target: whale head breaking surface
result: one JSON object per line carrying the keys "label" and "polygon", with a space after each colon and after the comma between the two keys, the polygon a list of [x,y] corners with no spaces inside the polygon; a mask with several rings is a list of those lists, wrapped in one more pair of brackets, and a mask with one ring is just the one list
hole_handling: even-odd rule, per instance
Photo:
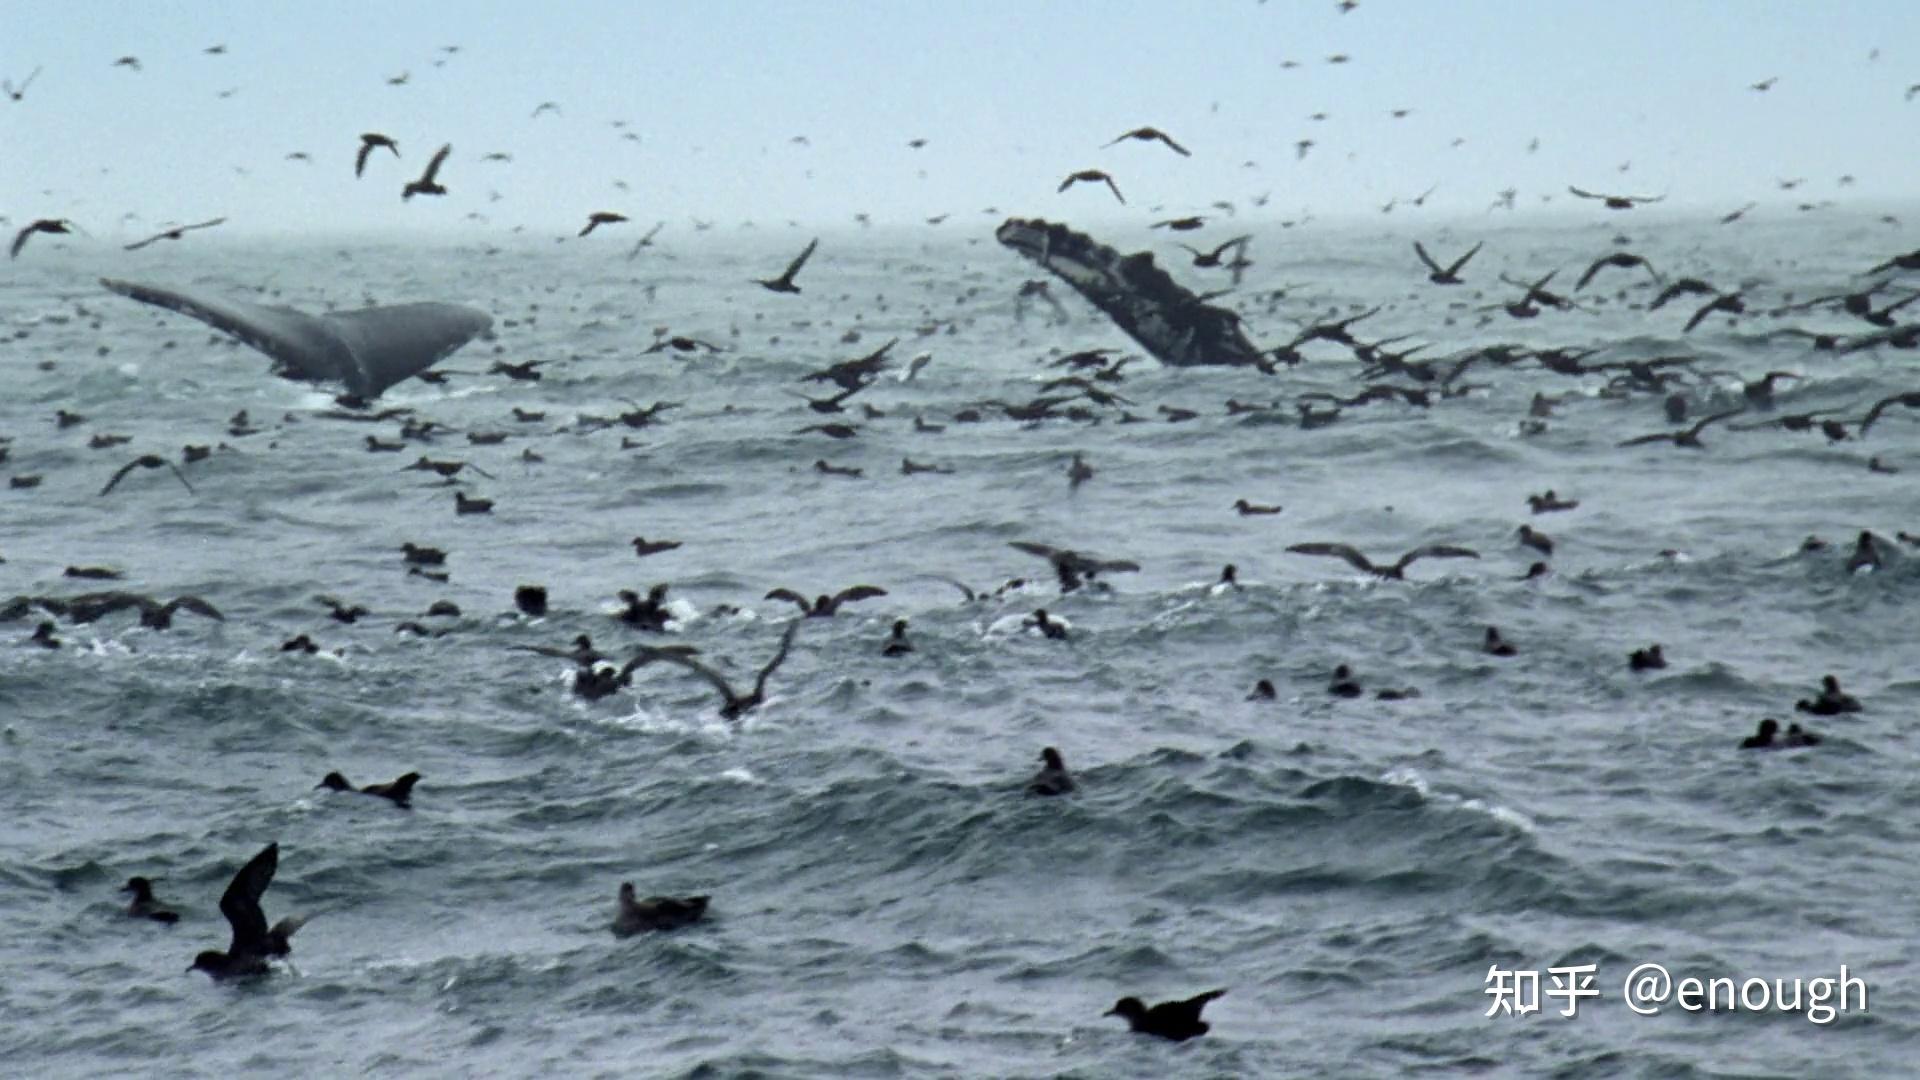
{"label": "whale head breaking surface", "polygon": [[197,318],[276,360],[274,373],[293,380],[343,383],[351,393],[370,400],[386,389],[425,370],[491,328],[492,316],[476,309],[448,303],[424,302],[311,315],[284,306],[262,305],[191,292],[104,278],[100,283],[112,292]]}
{"label": "whale head breaking surface", "polygon": [[1164,363],[1173,366],[1267,364],[1259,348],[1248,339],[1235,312],[1210,304],[1173,280],[1147,253],[1124,254],[1066,226],[1037,219],[1010,218],[996,230],[996,240],[1055,274],[1108,316],[1117,326]]}

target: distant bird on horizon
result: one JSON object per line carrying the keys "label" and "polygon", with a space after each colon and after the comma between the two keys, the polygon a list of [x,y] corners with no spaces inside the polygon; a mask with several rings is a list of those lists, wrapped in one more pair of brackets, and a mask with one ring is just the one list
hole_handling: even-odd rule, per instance
{"label": "distant bird on horizon", "polygon": [[616,212],[599,211],[591,213],[587,225],[579,232],[578,237],[584,238],[601,225],[610,225],[625,222],[629,220],[626,216]]}
{"label": "distant bird on horizon", "polygon": [[1114,181],[1106,172],[1096,169],[1088,169],[1074,172],[1061,182],[1057,189],[1058,192],[1064,192],[1077,182],[1104,182],[1118,201],[1124,206],[1126,201]]}
{"label": "distant bird on horizon", "polygon": [[448,190],[436,181],[437,172],[450,154],[451,148],[450,144],[445,144],[435,153],[421,177],[407,184],[403,189],[403,201],[409,200],[416,194],[421,195],[444,196]]}
{"label": "distant bird on horizon", "polygon": [[800,289],[793,280],[813,254],[818,244],[817,236],[789,264],[778,278],[768,279],[754,279],[756,283],[771,291],[798,294]]}
{"label": "distant bird on horizon", "polygon": [[1778,80],[1777,76],[1764,79],[1749,86],[1751,91],[1764,93],[1772,88]]}
{"label": "distant bird on horizon", "polygon": [[1602,201],[1607,209],[1618,210],[1630,210],[1639,204],[1660,202],[1665,199],[1665,195],[1649,197],[1645,196],[1617,195],[1591,192],[1569,185],[1568,191],[1575,196],[1587,199]]}
{"label": "distant bird on horizon", "polygon": [[126,67],[132,71],[137,72],[142,71],[142,66],[140,60],[134,56],[128,55],[117,59],[111,66],[122,67]]}
{"label": "distant bird on horizon", "polygon": [[161,240],[180,240],[186,232],[213,227],[224,223],[226,219],[222,217],[198,223],[178,226],[137,242],[125,245],[124,250],[131,251],[138,250]]}
{"label": "distant bird on horizon", "polygon": [[386,81],[389,86],[405,86],[410,80],[410,71],[404,71],[396,76],[388,77]]}
{"label": "distant bird on horizon", "polygon": [[1102,147],[1106,148],[1128,140],[1151,141],[1159,141],[1182,156],[1191,156],[1189,151],[1161,130],[1150,126],[1143,126],[1124,133]]}
{"label": "distant bird on horizon", "polygon": [[1594,261],[1586,270],[1573,288],[1578,291],[1590,282],[1601,269],[1612,267],[1625,269],[1637,266],[1645,268],[1657,284],[1662,280],[1658,273],[1644,257],[1626,252],[1616,252],[1604,256]]}
{"label": "distant bird on horizon", "polygon": [[532,113],[529,119],[536,119],[544,113],[550,111],[560,116],[560,106],[556,103],[552,101],[544,101],[538,105]]}
{"label": "distant bird on horizon", "polygon": [[391,138],[381,133],[363,133],[361,137],[361,144],[357,152],[355,164],[355,175],[360,178],[370,154],[375,147],[384,147],[392,151],[397,160],[400,156],[396,142]]}

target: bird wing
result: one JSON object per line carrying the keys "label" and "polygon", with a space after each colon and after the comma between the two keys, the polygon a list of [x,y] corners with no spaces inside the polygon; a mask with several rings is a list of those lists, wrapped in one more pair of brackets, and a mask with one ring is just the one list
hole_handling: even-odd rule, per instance
{"label": "bird wing", "polygon": [[268,845],[237,873],[221,897],[219,908],[232,927],[233,935],[228,951],[230,956],[258,956],[264,953],[268,938],[268,926],[260,904],[260,898],[275,876],[278,855],[277,842]]}
{"label": "bird wing", "polygon": [[182,595],[169,602],[161,609],[169,615],[178,610],[184,609],[217,621],[225,621],[224,615],[203,599],[192,595]]}
{"label": "bird wing", "polygon": [[1718,308],[1722,297],[1716,297],[1705,305],[1698,309],[1690,318],[1683,329],[1683,333],[1689,332]]}
{"label": "bird wing", "polygon": [[1341,558],[1360,571],[1369,573],[1376,572],[1376,568],[1367,557],[1351,546],[1339,543],[1317,542],[1290,545],[1286,550],[1295,553],[1323,556],[1332,556]]}
{"label": "bird wing", "polygon": [[1575,291],[1583,289],[1600,270],[1611,264],[1611,256],[1606,256],[1594,261],[1585,271],[1575,285]]}
{"label": "bird wing", "polygon": [[1859,429],[1862,436],[1885,410],[1896,405],[1920,408],[1920,392],[1909,392],[1886,398],[1874,404],[1862,420]]}
{"label": "bird wing", "polygon": [[1009,546],[1021,551],[1053,562],[1057,562],[1071,555],[1071,552],[1040,543],[1024,541],[1010,541]]}
{"label": "bird wing", "polygon": [[754,698],[759,699],[763,698],[766,683],[771,674],[784,662],[801,625],[800,619],[789,623],[774,655],[757,675],[754,688]]}
{"label": "bird wing", "polygon": [[1600,199],[1604,200],[1607,196],[1592,193],[1569,184],[1568,191],[1575,196],[1588,199]]}
{"label": "bird wing", "polygon": [[830,605],[836,608],[841,604],[888,595],[884,589],[868,585],[857,585],[843,590],[833,596],[830,601]]}
{"label": "bird wing", "polygon": [[363,141],[358,150],[355,162],[355,176],[360,177],[363,173],[364,167],[375,144]]}
{"label": "bird wing", "polygon": [[446,159],[450,154],[451,148],[450,144],[445,144],[434,154],[421,178],[422,183],[434,183],[438,171]]}
{"label": "bird wing", "polygon": [[126,592],[104,592],[86,594],[74,597],[67,601],[67,614],[73,621],[81,623],[91,622],[112,613],[131,607],[140,608],[144,611],[152,602],[149,598]]}
{"label": "bird wing", "polygon": [[1104,174],[1101,177],[1119,202],[1125,206],[1126,201],[1115,183],[1111,177]]}
{"label": "bird wing", "polygon": [[1414,240],[1413,245],[1419,259],[1435,274],[1442,273],[1442,269],[1424,248],[1420,241]]}
{"label": "bird wing", "polygon": [[1191,156],[1189,151],[1173,139],[1164,133],[1156,130],[1153,135],[1161,141],[1171,149],[1183,156]]}
{"label": "bird wing", "polygon": [[1441,544],[1433,544],[1418,547],[1404,554],[1396,564],[1397,569],[1403,570],[1414,561],[1424,557],[1479,558],[1479,552],[1464,547]]}
{"label": "bird wing", "polygon": [[[709,666],[681,653],[655,649],[647,650],[653,654],[649,659],[656,659],[675,664],[695,673],[707,681],[720,693],[727,704],[731,705],[739,701],[739,697],[723,676]],[[793,625],[798,626],[797,620]]]}
{"label": "bird wing", "polygon": [[782,275],[782,278],[790,282],[807,262],[814,252],[818,243],[818,238],[814,238],[790,263]]}
{"label": "bird wing", "polygon": [[1707,416],[1694,425],[1690,430],[1692,435],[1697,437],[1707,426],[1717,421],[1723,420],[1743,413],[1747,410],[1743,407],[1724,411]]}
{"label": "bird wing", "polygon": [[783,587],[772,590],[765,595],[765,599],[787,600],[795,603],[805,613],[811,610],[811,600],[789,589]]}
{"label": "bird wing", "polygon": [[118,469],[106,485],[99,492],[99,496],[105,496],[130,472],[141,465],[140,459],[135,459]]}
{"label": "bird wing", "polygon": [[971,603],[978,599],[976,592],[963,583],[953,578],[935,575],[936,579],[949,584],[960,590],[967,602]]}
{"label": "bird wing", "polygon": [[10,257],[16,257],[24,246],[28,238],[35,230],[35,225],[30,224],[17,232],[10,248]]}
{"label": "bird wing", "polygon": [[1652,443],[1658,441],[1672,441],[1676,436],[1669,432],[1663,432],[1632,438],[1618,443],[1617,447],[1622,448]]}
{"label": "bird wing", "polygon": [[170,462],[166,462],[167,465],[187,489],[191,495],[195,491],[178,466]]}
{"label": "bird wing", "polygon": [[1447,268],[1447,275],[1457,274],[1476,253],[1480,250],[1484,243],[1484,241],[1478,243]]}

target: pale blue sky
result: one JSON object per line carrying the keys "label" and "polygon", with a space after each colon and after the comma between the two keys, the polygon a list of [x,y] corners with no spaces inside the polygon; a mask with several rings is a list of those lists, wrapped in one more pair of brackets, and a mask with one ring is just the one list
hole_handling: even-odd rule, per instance
{"label": "pale blue sky", "polygon": [[[602,208],[650,221],[847,223],[860,210],[885,223],[953,213],[949,227],[984,223],[983,207],[1090,222],[1141,217],[1154,204],[1179,212],[1271,192],[1269,216],[1364,214],[1438,184],[1426,212],[1476,215],[1510,184],[1528,209],[1546,192],[1567,210],[1566,184],[1671,197],[1675,206],[1720,212],[1754,199],[1778,207],[1827,198],[1865,204],[1920,195],[1913,155],[1920,105],[1902,97],[1920,78],[1920,3],[1605,2],[1367,0],[1344,16],[1331,1],[1059,2],[555,3],[6,3],[0,73],[15,82],[44,66],[23,102],[0,101],[0,215],[68,217],[106,237],[162,221],[228,216],[234,229],[349,233],[409,227],[561,233]],[[402,205],[398,192],[443,141],[455,149],[441,176],[451,195]],[[405,160],[376,156],[359,182],[350,169],[360,131],[394,135]],[[1194,151],[1190,160],[1145,143],[1100,144],[1143,123],[1164,128]],[[1091,187],[1053,191],[1070,170],[1110,170],[1132,206]],[[141,58],[139,74],[111,66],[126,53]],[[558,101],[562,114],[530,118],[541,101]],[[480,161],[489,150],[514,154],[510,166]],[[1302,137],[1317,143],[1303,162],[1293,148]],[[1807,181],[1783,194],[1776,178]],[[1747,86],[1777,76],[1766,94]]]}

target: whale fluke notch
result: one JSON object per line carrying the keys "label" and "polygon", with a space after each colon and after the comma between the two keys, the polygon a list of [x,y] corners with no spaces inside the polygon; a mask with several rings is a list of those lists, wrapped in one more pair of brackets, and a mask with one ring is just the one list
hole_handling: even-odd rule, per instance
{"label": "whale fluke notch", "polygon": [[1222,365],[1231,366],[1266,364],[1258,347],[1248,340],[1235,313],[1207,303],[1155,265],[1151,252],[1124,254],[1066,226],[1039,219],[1008,218],[996,231],[996,239],[1059,277],[1107,315],[1121,329],[1165,364],[1176,366]]}
{"label": "whale fluke notch", "polygon": [[256,304],[102,277],[101,284],[114,293],[197,318],[276,360],[273,373],[296,381],[342,381],[350,392],[368,400],[392,386],[423,371],[492,327],[492,316],[476,309],[448,303],[425,302],[310,315],[291,308]]}

